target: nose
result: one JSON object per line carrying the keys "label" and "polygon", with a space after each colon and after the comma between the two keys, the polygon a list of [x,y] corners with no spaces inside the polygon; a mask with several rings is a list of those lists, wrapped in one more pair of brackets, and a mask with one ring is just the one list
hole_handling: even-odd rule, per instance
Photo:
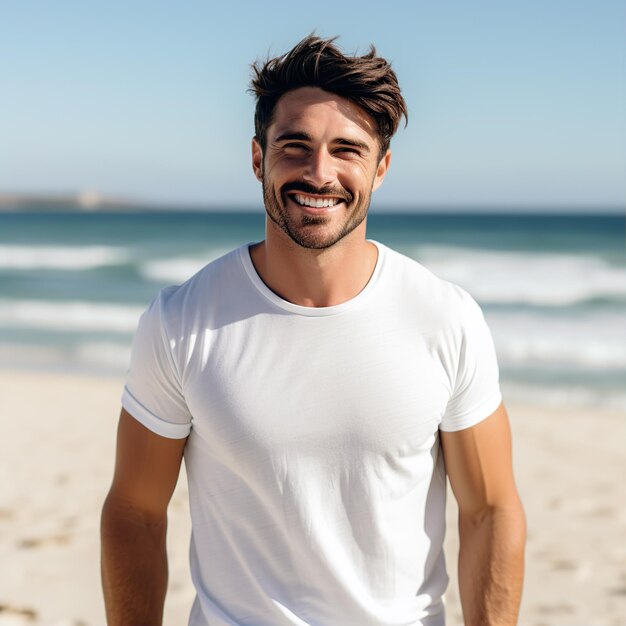
{"label": "nose", "polygon": [[309,156],[303,175],[304,180],[317,187],[322,187],[336,182],[336,174],[333,156],[323,146],[311,152]]}

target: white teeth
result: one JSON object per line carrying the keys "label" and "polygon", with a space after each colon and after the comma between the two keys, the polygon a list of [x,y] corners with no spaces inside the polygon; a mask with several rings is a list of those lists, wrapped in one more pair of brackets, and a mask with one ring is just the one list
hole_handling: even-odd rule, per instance
{"label": "white teeth", "polygon": [[322,208],[334,206],[340,201],[336,198],[328,198],[324,199],[307,196],[300,194],[295,194],[295,199],[299,204],[315,208]]}

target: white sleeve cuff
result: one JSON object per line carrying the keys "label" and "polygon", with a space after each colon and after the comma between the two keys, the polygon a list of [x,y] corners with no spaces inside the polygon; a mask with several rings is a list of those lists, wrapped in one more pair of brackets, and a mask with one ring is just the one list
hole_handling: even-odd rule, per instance
{"label": "white sleeve cuff", "polygon": [[127,387],[125,387],[122,396],[121,403],[125,410],[133,417],[148,429],[161,436],[174,439],[183,439],[189,435],[191,428],[191,423],[185,423],[181,424],[169,422],[162,419],[152,413],[131,394]]}
{"label": "white sleeve cuff", "polygon": [[499,406],[502,401],[502,395],[499,387],[484,401],[467,412],[465,412],[457,417],[454,416],[445,418],[445,426],[440,424],[440,430],[447,432],[453,432],[469,428],[489,417]]}

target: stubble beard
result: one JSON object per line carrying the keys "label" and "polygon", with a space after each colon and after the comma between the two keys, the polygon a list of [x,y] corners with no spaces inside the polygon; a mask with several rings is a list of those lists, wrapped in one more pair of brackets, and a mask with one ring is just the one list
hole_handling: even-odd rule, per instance
{"label": "stubble beard", "polygon": [[[267,216],[275,224],[295,243],[301,247],[308,249],[321,250],[329,248],[336,244],[353,231],[364,221],[368,213],[371,197],[371,192],[363,196],[354,207],[339,230],[333,233],[325,231],[324,226],[332,221],[332,216],[316,216],[303,214],[295,217],[291,216],[277,197],[272,188],[266,185],[265,177],[263,177],[262,184],[264,202]],[[340,206],[339,211],[345,208]]]}

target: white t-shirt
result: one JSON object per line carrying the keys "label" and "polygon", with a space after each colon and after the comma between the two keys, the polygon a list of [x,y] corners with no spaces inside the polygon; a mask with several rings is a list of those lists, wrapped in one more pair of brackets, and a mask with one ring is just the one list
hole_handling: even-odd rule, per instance
{"label": "white t-shirt", "polygon": [[445,528],[445,470],[439,444],[438,430],[453,431],[470,427],[491,414],[501,401],[494,345],[479,306],[462,288],[440,279],[418,263],[376,242],[379,252],[376,268],[366,287],[354,299],[336,306],[317,308],[299,306],[280,299],[258,278],[246,245],[213,262],[181,286],[165,288],[142,317],[133,344],[132,359],[122,403],[127,411],[156,434],[172,438],[188,437],[185,453],[192,521],[191,570],[197,593],[189,621],[190,626],[439,626],[444,624],[443,594],[448,583],[442,547]]}

